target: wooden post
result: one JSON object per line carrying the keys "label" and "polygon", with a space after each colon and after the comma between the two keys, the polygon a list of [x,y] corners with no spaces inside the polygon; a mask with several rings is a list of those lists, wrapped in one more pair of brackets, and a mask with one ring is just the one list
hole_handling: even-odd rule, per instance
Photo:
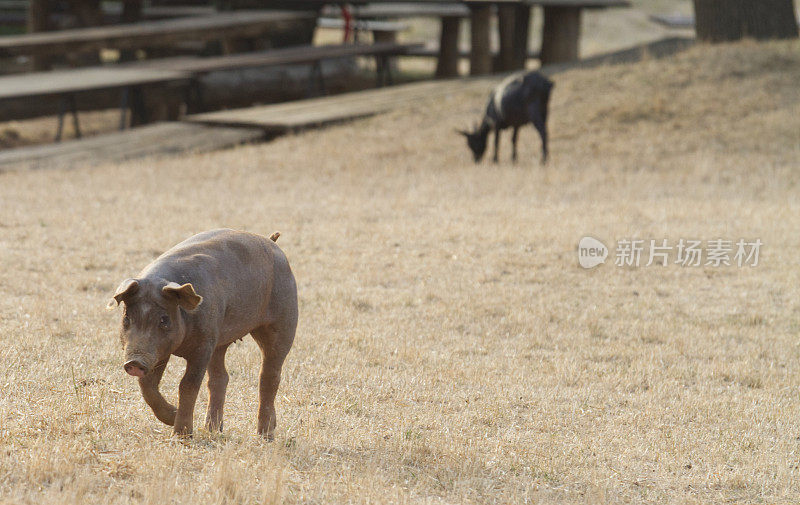
{"label": "wooden post", "polygon": [[142,17],[142,0],[123,0],[123,10],[120,19],[121,23],[134,23],[140,21]]}
{"label": "wooden post", "polygon": [[577,60],[579,56],[579,46],[581,15],[581,7],[560,7],[544,6],[544,26],[540,59],[542,64],[565,62]]}
{"label": "wooden post", "polygon": [[[140,21],[142,17],[142,0],[124,0],[123,5],[123,10],[119,21],[124,24],[134,23]],[[120,51],[120,61],[133,61],[136,57],[136,51],[128,49]]]}
{"label": "wooden post", "polygon": [[[48,0],[31,0],[28,2],[27,27],[29,33],[39,32],[48,30],[49,18],[49,9]],[[32,70],[45,70],[49,69],[50,63],[49,58],[35,54],[31,58]]]}
{"label": "wooden post", "polygon": [[470,4],[471,16],[471,42],[470,75],[482,75],[491,73],[492,69],[492,63],[490,41],[490,32],[491,6],[487,4]]}
{"label": "wooden post", "polygon": [[514,33],[514,61],[516,69],[524,69],[526,65],[528,57],[528,52],[531,12],[531,6],[520,4],[516,5]]}
{"label": "wooden post", "polygon": [[440,78],[456,77],[459,75],[458,68],[460,57],[458,43],[460,24],[460,17],[443,17],[441,21],[440,48],[435,77]]}
{"label": "wooden post", "polygon": [[506,72],[518,68],[515,61],[515,42],[516,35],[515,30],[516,26],[515,17],[516,6],[512,4],[500,4],[498,7],[498,20],[499,42],[500,44],[498,57],[495,66],[495,70],[501,72]]}
{"label": "wooden post", "polygon": [[[373,41],[376,43],[390,43],[395,44],[397,41],[397,32],[390,29],[388,30],[373,30]],[[384,70],[395,75],[397,75],[399,71],[398,67],[397,58],[385,58],[386,63],[389,67]]]}

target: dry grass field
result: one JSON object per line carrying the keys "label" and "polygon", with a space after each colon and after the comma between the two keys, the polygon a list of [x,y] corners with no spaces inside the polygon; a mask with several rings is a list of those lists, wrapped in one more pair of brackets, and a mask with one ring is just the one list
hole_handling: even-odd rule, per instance
{"label": "dry grass field", "polygon": [[[552,162],[538,166],[539,143],[532,128],[522,130],[520,165],[509,164],[509,134],[504,139],[500,164],[474,165],[462,140],[452,131],[477,119],[486,95],[475,91],[426,102],[383,116],[221,152],[58,171],[0,173],[0,501],[11,503],[210,503],[421,503],[797,503],[800,499],[800,259],[800,43],[696,47],[670,59],[557,74],[551,112]],[[224,435],[202,431],[206,397],[203,390],[195,415],[195,437],[188,441],[174,440],[141,399],[135,380],[124,373],[117,332],[120,314],[103,310],[116,285],[170,246],[196,232],[224,226],[268,234],[277,229],[298,281],[301,313],[297,339],[284,367],[274,444],[255,437],[259,351],[249,337],[228,352],[229,386]],[[610,261],[591,271],[577,266],[577,240],[589,233],[613,247],[618,239],[761,239],[764,244],[757,267],[617,267]],[[183,362],[173,358],[161,388],[174,400]]]}

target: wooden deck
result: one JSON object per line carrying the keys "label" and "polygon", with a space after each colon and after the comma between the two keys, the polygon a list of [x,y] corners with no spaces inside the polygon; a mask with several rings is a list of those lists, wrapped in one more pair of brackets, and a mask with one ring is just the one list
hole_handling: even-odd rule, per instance
{"label": "wooden deck", "polygon": [[257,127],[271,133],[280,133],[375,115],[415,101],[431,97],[448,95],[453,92],[475,87],[488,89],[499,77],[492,77],[429,81],[305,100],[241,109],[236,109],[188,116],[185,120],[193,122],[213,125]]}
{"label": "wooden deck", "polygon": [[68,168],[118,162],[132,159],[179,154],[189,152],[206,152],[265,139],[265,135],[262,129],[219,127],[188,123],[168,122],[141,127],[131,130],[82,139],[66,141],[62,143],[10,149],[0,151],[0,172],[19,169]]}

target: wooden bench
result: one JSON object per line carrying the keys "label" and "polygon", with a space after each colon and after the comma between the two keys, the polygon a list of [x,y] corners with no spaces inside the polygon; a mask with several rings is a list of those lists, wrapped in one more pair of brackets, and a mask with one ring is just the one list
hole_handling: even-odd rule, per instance
{"label": "wooden bench", "polygon": [[342,18],[326,17],[322,17],[317,19],[317,25],[319,28],[332,29],[353,29],[355,36],[355,42],[359,41],[359,33],[366,32],[372,32],[374,42],[387,42],[391,43],[396,42],[398,32],[403,31],[408,29],[408,25],[403,23],[384,21],[377,21],[357,19],[348,26],[346,21]]}
{"label": "wooden bench", "polygon": [[127,122],[127,113],[130,108],[132,124],[146,123],[151,119],[145,106],[143,88],[146,86],[187,85],[192,77],[188,73],[159,69],[84,68],[71,70],[27,73],[0,77],[0,100],[15,100],[26,98],[59,96],[58,125],[55,141],[61,141],[64,118],[69,111],[73,117],[73,126],[77,137],[81,136],[75,95],[103,90],[117,90],[121,91],[120,104],[121,115],[120,122],[120,129],[124,129]]}
{"label": "wooden bench", "polygon": [[[144,20],[157,20],[196,16],[208,16],[217,13],[215,7],[201,6],[143,6],[140,17]],[[7,26],[22,28],[26,27],[28,16],[28,1],[6,0],[0,0],[0,24]],[[123,11],[121,3],[104,3],[102,7],[103,13],[103,25],[109,25],[119,23]],[[59,26],[67,21],[69,16],[65,13],[55,13],[47,16],[54,26]]]}
{"label": "wooden bench", "polygon": [[[477,75],[514,70],[523,68],[528,54],[527,47],[532,6],[542,6],[544,14],[544,28],[540,57],[543,64],[572,61],[578,58],[581,12],[586,9],[630,6],[629,0],[455,0],[448,2],[441,0],[403,0],[401,4],[413,4],[419,7],[417,13],[410,8],[392,7],[398,3],[391,0],[350,0],[346,3],[357,5],[359,9],[372,9],[377,17],[382,7],[393,17],[397,11],[405,10],[417,16],[424,16],[426,8],[432,16],[441,18],[440,54],[437,69],[437,77],[458,76],[458,43],[459,27],[462,16],[437,12],[442,4],[455,4],[469,9],[471,42],[470,74]],[[490,42],[491,17],[497,11],[500,47],[496,66],[491,53]],[[319,7],[325,4],[342,4],[344,0],[292,0],[296,2]],[[429,7],[436,4],[437,8]]]}
{"label": "wooden bench", "polygon": [[365,117],[381,113],[412,103],[431,98],[444,97],[470,89],[488,90],[496,83],[497,77],[488,76],[466,79],[440,80],[416,82],[385,88],[354,92],[290,102],[214,112],[187,116],[186,121],[218,126],[257,127],[273,135]]}
{"label": "wooden bench", "polygon": [[98,51],[104,49],[135,49],[170,46],[187,40],[206,41],[258,37],[268,34],[275,25],[282,22],[316,18],[315,12],[283,11],[233,11],[207,16],[197,16],[120,25],[66,30],[0,37],[0,57],[10,57],[23,55],[42,56]]}
{"label": "wooden bench", "polygon": [[[120,90],[120,129],[124,129],[127,123],[127,112],[131,112],[131,124],[143,124],[155,119],[176,119],[182,101],[186,102],[190,109],[195,110],[202,108],[202,93],[197,83],[197,77],[217,71],[295,64],[311,64],[308,95],[326,92],[321,67],[322,60],[360,56],[376,57],[377,66],[377,85],[382,86],[393,82],[388,59],[420,48],[418,44],[377,43],[293,47],[215,57],[178,57],[143,61],[104,67],[94,67],[60,71],[38,72],[0,77],[0,101],[49,96],[59,96],[57,142],[62,138],[64,117],[71,112],[76,136],[81,136],[75,95],[103,90]],[[178,87],[178,92],[171,93],[172,99],[159,100],[159,111],[146,107],[146,85],[151,91],[155,85]]]}
{"label": "wooden bench", "polygon": [[[317,93],[325,94],[325,86],[321,66],[322,61],[332,59],[362,56],[374,57],[376,61],[378,87],[392,84],[393,80],[389,58],[406,55],[422,47],[422,44],[401,44],[390,42],[378,42],[373,44],[351,44],[312,46],[301,46],[273,49],[265,51],[210,57],[178,57],[143,61],[125,65],[128,68],[141,68],[178,71],[190,74],[195,77],[218,71],[296,64],[312,64],[309,79],[309,95]],[[200,90],[196,88],[194,98],[196,107],[202,104],[202,97]]]}

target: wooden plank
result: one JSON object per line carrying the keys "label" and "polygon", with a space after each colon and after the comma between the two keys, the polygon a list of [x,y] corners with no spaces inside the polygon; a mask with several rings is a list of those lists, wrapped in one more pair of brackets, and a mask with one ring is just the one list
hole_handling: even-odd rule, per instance
{"label": "wooden plank", "polygon": [[[440,54],[440,49],[438,45],[434,43],[429,43],[419,48],[415,48],[403,56],[416,57],[436,57]],[[459,50],[456,57],[463,59],[470,59],[470,52],[467,50]],[[539,53],[535,51],[528,51],[526,57],[528,59],[539,59]],[[492,58],[497,57],[497,52],[492,52]]]}
{"label": "wooden plank", "polygon": [[182,57],[148,60],[125,65],[125,68],[138,68],[176,71],[196,74],[250,67],[310,63],[326,59],[360,56],[389,55],[403,55],[421,48],[422,44],[399,44],[392,42],[380,42],[373,44],[344,44],[317,46],[304,46],[274,49],[266,51],[211,57]]}
{"label": "wooden plank", "polygon": [[233,36],[240,38],[255,37],[265,34],[275,23],[314,18],[315,14],[311,12],[283,11],[236,11],[213,15],[145,22],[133,24],[87,28],[0,37],[0,56],[12,56],[30,54],[62,54],[66,52],[78,52],[95,51],[106,48],[115,49],[136,49],[144,47],[154,47],[170,45],[188,40],[208,41]]}
{"label": "wooden plank", "polygon": [[387,111],[406,104],[430,97],[445,96],[455,91],[475,86],[479,86],[488,89],[489,84],[497,78],[477,78],[479,79],[430,81],[403,85],[286,103],[188,116],[185,120],[208,124],[240,126],[256,126],[271,132],[281,132],[364,117]]}
{"label": "wooden plank", "polygon": [[694,16],[690,15],[674,14],[669,15],[650,15],[649,18],[652,21],[667,27],[669,28],[684,29],[693,29],[695,25]]}
{"label": "wooden plank", "polygon": [[459,0],[467,4],[520,4],[532,6],[539,6],[546,7],[550,6],[561,7],[570,7],[594,9],[598,9],[616,7],[630,7],[630,1],[626,0]]}
{"label": "wooden plank", "polygon": [[9,75],[0,77],[0,99],[10,99],[26,97],[43,96],[94,90],[120,88],[130,86],[187,80],[191,77],[186,73],[167,70],[155,69],[93,68]]}
{"label": "wooden plank", "polygon": [[452,3],[402,3],[380,4],[369,4],[361,6],[356,6],[353,10],[353,15],[358,18],[390,19],[395,18],[432,17],[453,17],[464,18],[469,16],[469,9],[461,3],[454,2]]}
{"label": "wooden plank", "polygon": [[264,138],[263,129],[247,128],[231,128],[179,122],[160,123],[131,130],[77,140],[71,140],[56,144],[18,148],[0,151],[0,172],[11,170],[49,168],[65,168],[119,162],[131,159],[171,155],[188,152],[204,152],[221,149],[245,143],[258,141]]}
{"label": "wooden plank", "polygon": [[[397,32],[407,30],[408,24],[392,21],[356,20],[351,23],[352,29],[363,31]],[[317,19],[317,25],[319,28],[334,29],[344,29],[346,23],[344,19],[331,17],[322,17]]]}
{"label": "wooden plank", "polygon": [[[454,1],[432,0],[352,0],[346,3],[357,5],[369,4],[370,6],[385,4],[389,5],[396,4],[413,4],[419,6],[425,5],[458,4],[464,5],[479,4],[499,4],[503,3],[518,4],[533,6],[559,6],[589,8],[630,7],[631,4],[629,0],[460,0]],[[312,7],[319,8],[326,4],[335,3],[330,0],[292,0],[292,3],[299,5],[306,5]]]}

